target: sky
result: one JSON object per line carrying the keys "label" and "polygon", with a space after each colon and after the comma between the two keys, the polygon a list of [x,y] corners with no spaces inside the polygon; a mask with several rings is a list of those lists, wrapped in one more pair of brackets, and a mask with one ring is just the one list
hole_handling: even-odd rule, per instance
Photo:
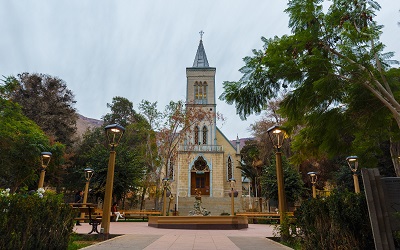
{"label": "sky", "polygon": [[[136,111],[141,100],[157,102],[160,111],[171,101],[186,100],[186,67],[192,67],[200,38],[199,31],[204,30],[203,42],[210,67],[216,67],[216,97],[222,94],[224,81],[238,81],[242,75],[238,70],[244,65],[242,58],[252,55],[252,49],[262,49],[261,36],[268,38],[288,34],[288,16],[284,11],[287,1],[279,0],[205,0],[201,1],[179,0],[56,0],[0,0],[0,76],[16,75],[23,72],[48,74],[63,79],[75,96],[77,112],[84,116],[99,119],[110,111],[107,106],[115,96],[125,97],[133,103]],[[377,17],[378,22],[384,25],[381,41],[387,46],[386,51],[395,51],[395,59],[400,61],[400,48],[399,44],[400,32],[400,0],[380,0],[379,2],[382,8]],[[249,126],[261,117],[253,114],[245,121],[241,120],[237,114],[234,106],[217,100],[217,111],[224,115],[226,122],[216,124],[228,139],[251,137]]]}

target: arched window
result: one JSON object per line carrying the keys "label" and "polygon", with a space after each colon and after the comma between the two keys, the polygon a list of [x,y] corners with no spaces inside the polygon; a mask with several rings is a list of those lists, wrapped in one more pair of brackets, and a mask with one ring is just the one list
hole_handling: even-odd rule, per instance
{"label": "arched window", "polygon": [[229,180],[233,178],[233,165],[232,161],[231,156],[228,156],[227,163],[227,179]]}
{"label": "arched window", "polygon": [[209,171],[209,168],[207,163],[205,159],[201,156],[199,156],[197,160],[194,163],[194,165],[192,169],[193,172],[200,171]]}
{"label": "arched window", "polygon": [[197,125],[194,130],[194,141],[197,146],[199,143],[199,128]]}
{"label": "arched window", "polygon": [[207,104],[207,82],[197,82],[197,80],[194,84],[194,98],[195,104]]}
{"label": "arched window", "polygon": [[203,136],[202,140],[203,144],[207,144],[207,138],[208,130],[206,126],[204,126],[203,129],[202,134],[203,132]]}

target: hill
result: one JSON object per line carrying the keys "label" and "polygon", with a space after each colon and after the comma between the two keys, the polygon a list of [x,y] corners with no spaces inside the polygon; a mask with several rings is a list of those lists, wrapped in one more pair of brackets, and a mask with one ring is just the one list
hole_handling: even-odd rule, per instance
{"label": "hill", "polygon": [[102,120],[98,120],[93,118],[89,118],[82,115],[78,114],[78,119],[76,124],[77,128],[77,132],[76,133],[78,137],[80,137],[90,128],[94,128],[99,127],[103,125],[103,121]]}

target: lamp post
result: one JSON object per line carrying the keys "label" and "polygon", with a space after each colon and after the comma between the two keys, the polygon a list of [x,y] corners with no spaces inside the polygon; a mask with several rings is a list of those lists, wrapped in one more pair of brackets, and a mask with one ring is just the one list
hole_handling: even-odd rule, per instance
{"label": "lamp post", "polygon": [[41,188],[43,188],[45,174],[45,170],[47,167],[50,161],[52,154],[51,152],[42,152],[41,155],[41,161],[42,169],[40,175],[39,183],[38,185],[38,189]]}
{"label": "lamp post", "polygon": [[230,178],[232,179],[229,179],[231,190],[230,192],[231,196],[231,216],[234,216],[234,189],[236,184],[236,180],[234,178]]}
{"label": "lamp post", "polygon": [[115,148],[118,144],[122,136],[125,131],[125,128],[117,124],[113,124],[105,127],[105,130],[108,142],[110,146],[110,155],[108,165],[105,194],[104,199],[103,206],[102,229],[103,234],[108,238],[109,233],[110,221],[111,208],[112,198],[113,185],[114,175],[115,161],[116,155]]}
{"label": "lamp post", "polygon": [[356,173],[356,172],[358,168],[358,157],[356,156],[348,156],[346,159],[347,162],[350,168],[353,173],[353,179],[354,183],[355,193],[360,193],[359,183],[357,174]]}
{"label": "lamp post", "polygon": [[168,183],[169,179],[168,178],[164,178],[162,179],[163,189],[163,216],[166,216],[166,209],[167,211],[166,207],[167,203],[166,199],[167,195],[167,191]]}
{"label": "lamp post", "polygon": [[313,198],[316,198],[316,187],[315,185],[317,181],[317,173],[315,172],[308,172],[308,174],[310,177],[312,185],[312,194]]}
{"label": "lamp post", "polygon": [[282,225],[286,210],[286,202],[284,186],[284,182],[282,164],[282,157],[281,148],[284,138],[284,132],[279,126],[275,125],[267,130],[270,139],[276,150],[276,171],[277,175],[278,193],[278,206],[280,217],[280,225],[281,223]]}
{"label": "lamp post", "polygon": [[90,180],[92,177],[94,173],[94,170],[90,168],[86,168],[85,170],[84,168],[84,172],[86,181],[84,195],[83,199],[83,203],[87,203],[88,194],[89,188],[89,184]]}
{"label": "lamp post", "polygon": [[[84,171],[86,181],[84,194],[83,199],[83,203],[84,203],[83,207],[86,207],[85,203],[87,203],[88,194],[89,188],[89,184],[90,180],[92,177],[94,173],[94,170],[90,168],[85,168]],[[81,218],[85,218],[85,213],[81,213]]]}

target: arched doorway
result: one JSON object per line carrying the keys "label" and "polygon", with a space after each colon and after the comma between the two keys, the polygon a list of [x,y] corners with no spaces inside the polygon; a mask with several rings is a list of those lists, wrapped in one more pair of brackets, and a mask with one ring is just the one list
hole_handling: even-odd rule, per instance
{"label": "arched doorway", "polygon": [[209,196],[210,194],[210,171],[208,166],[207,163],[202,156],[199,156],[197,160],[195,161],[193,166],[191,170],[191,195],[196,195],[195,189],[199,190],[200,191],[202,196]]}

